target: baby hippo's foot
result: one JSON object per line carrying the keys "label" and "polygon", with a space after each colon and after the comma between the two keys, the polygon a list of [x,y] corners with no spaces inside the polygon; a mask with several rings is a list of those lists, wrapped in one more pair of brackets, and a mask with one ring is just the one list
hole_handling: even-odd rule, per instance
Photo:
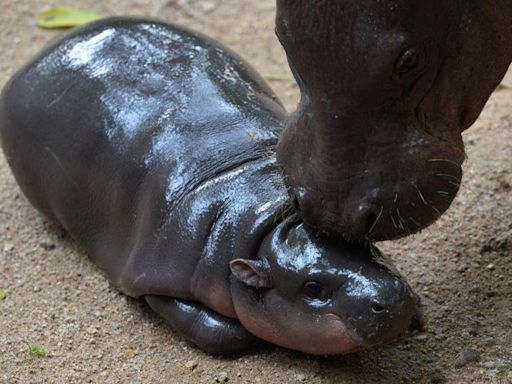
{"label": "baby hippo's foot", "polygon": [[145,298],[150,307],[157,313],[170,323],[173,328],[182,334],[189,340],[205,351],[214,354],[229,354],[243,351],[256,346],[264,344],[265,342],[257,338],[246,330],[237,320],[225,317],[206,307],[196,302],[185,301],[166,296],[149,296],[148,294]]}

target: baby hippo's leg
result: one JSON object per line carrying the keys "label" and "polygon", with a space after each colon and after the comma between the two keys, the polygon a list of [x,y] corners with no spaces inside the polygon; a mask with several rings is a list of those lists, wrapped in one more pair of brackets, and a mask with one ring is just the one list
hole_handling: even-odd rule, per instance
{"label": "baby hippo's leg", "polygon": [[264,342],[248,332],[237,320],[225,317],[206,307],[196,302],[184,301],[165,296],[149,296],[148,294],[145,298],[150,307],[157,313],[170,323],[173,328],[184,335],[191,341],[205,351],[214,354],[228,354],[242,351],[263,343]]}

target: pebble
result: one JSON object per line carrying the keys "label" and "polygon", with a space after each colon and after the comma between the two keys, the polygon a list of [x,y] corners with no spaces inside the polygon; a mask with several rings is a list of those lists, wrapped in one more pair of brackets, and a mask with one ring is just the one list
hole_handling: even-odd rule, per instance
{"label": "pebble", "polygon": [[487,368],[489,369],[497,367],[496,366],[496,362],[492,361],[486,361],[486,362],[481,363],[482,367]]}
{"label": "pebble", "polygon": [[213,2],[204,2],[199,4],[201,4],[202,11],[205,13],[210,13],[215,10],[216,6],[217,5]]}
{"label": "pebble", "polygon": [[56,245],[49,239],[42,239],[39,244],[41,248],[45,249],[46,250],[51,250],[55,249]]}
{"label": "pebble", "polygon": [[305,380],[305,375],[303,374],[298,374],[297,373],[296,378],[299,382],[304,382]]}
{"label": "pebble", "polygon": [[481,366],[488,369],[508,370],[510,367],[510,365],[506,362],[502,360],[497,360],[493,361],[487,361],[482,363]]}
{"label": "pebble", "polygon": [[498,373],[499,371],[495,369],[493,369],[485,371],[484,376],[486,380],[493,380]]}
{"label": "pebble", "polygon": [[455,367],[459,368],[464,366],[471,362],[476,362],[480,360],[480,354],[481,353],[476,350],[472,349],[468,349],[461,354],[457,360],[455,364]]}
{"label": "pebble", "polygon": [[224,383],[229,381],[229,378],[227,373],[223,371],[224,372],[220,372],[217,378],[217,382]]}
{"label": "pebble", "polygon": [[191,360],[186,362],[185,366],[187,369],[194,370],[198,365],[198,364],[197,360]]}
{"label": "pebble", "polygon": [[489,263],[486,267],[486,269],[490,270],[494,270],[495,268],[495,266],[492,262],[490,265]]}
{"label": "pebble", "polygon": [[418,341],[426,341],[428,339],[428,335],[426,334],[422,334],[415,336],[415,339]]}

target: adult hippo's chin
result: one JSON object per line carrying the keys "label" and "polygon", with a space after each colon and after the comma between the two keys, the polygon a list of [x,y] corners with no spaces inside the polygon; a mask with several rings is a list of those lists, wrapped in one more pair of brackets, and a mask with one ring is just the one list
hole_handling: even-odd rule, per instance
{"label": "adult hippo's chin", "polygon": [[291,68],[303,94],[298,109],[288,120],[278,146],[278,159],[284,169],[289,189],[295,197],[296,206],[305,221],[321,230],[353,239],[381,240],[398,238],[419,231],[437,220],[456,196],[462,175],[461,168],[465,156],[461,133],[473,124],[489,97],[504,75],[512,57],[512,2],[503,0],[492,1],[472,0],[435,1],[403,0],[386,2],[343,0],[336,1],[278,0],[277,33],[287,53]]}

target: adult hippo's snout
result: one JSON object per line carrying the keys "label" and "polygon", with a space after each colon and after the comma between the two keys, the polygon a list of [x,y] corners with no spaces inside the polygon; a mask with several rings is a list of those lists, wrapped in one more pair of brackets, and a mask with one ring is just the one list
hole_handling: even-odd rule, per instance
{"label": "adult hippo's snout", "polygon": [[[336,159],[331,158],[328,150],[313,150],[314,154],[305,161],[292,155],[283,159],[291,194],[295,197],[296,208],[312,226],[340,234],[348,239],[361,239],[382,240],[396,238],[414,233],[433,223],[450,205],[458,191],[462,175],[461,165],[465,157],[460,133],[451,137],[432,134],[418,124],[395,126],[372,122],[369,126],[367,135],[361,135],[361,139],[347,138],[353,145],[340,147],[336,153]],[[386,134],[371,135],[371,130],[385,132]],[[302,165],[294,168],[294,162]],[[282,149],[287,144],[283,140]]]}
{"label": "adult hippo's snout", "polygon": [[465,157],[461,133],[473,124],[489,97],[503,77],[512,59],[512,5],[511,1],[464,0],[442,1],[403,0],[379,2],[368,0],[311,1],[305,0],[277,0],[276,32],[289,58],[290,65],[301,91],[301,101],[296,111],[288,120],[279,142],[277,153],[297,209],[304,221],[322,231],[357,240],[381,240],[398,238],[419,231],[432,223],[449,207],[457,192],[461,177],[461,165]]}

